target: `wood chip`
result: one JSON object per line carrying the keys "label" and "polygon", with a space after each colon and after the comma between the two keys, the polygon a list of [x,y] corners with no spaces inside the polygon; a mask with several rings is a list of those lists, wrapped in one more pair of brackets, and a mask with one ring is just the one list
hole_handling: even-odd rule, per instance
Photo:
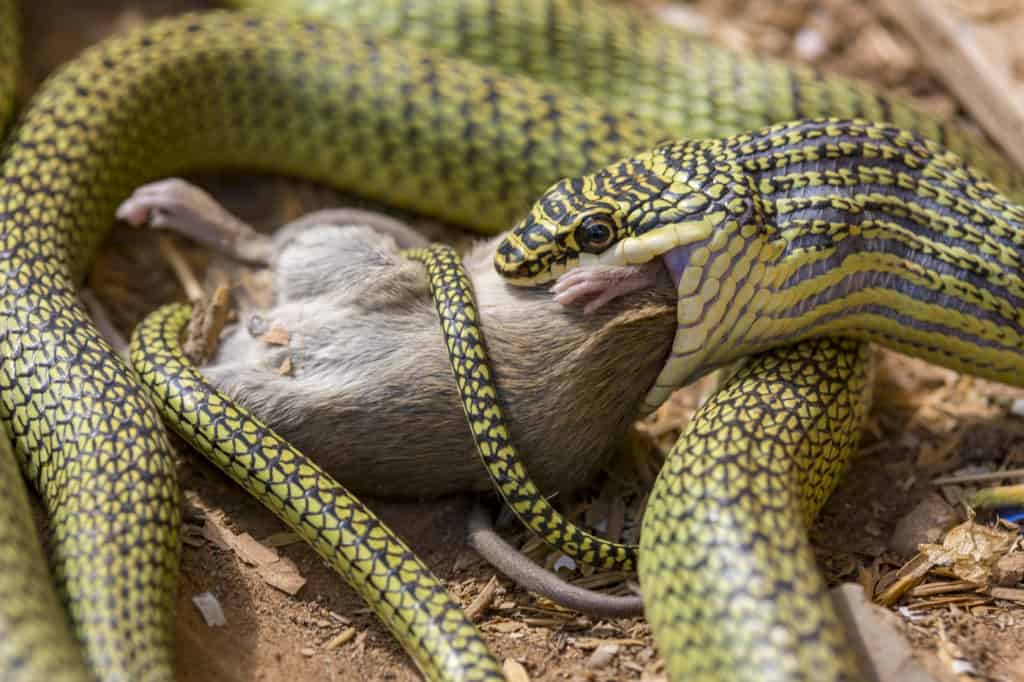
{"label": "wood chip", "polygon": [[928,597],[936,595],[960,592],[973,592],[983,587],[983,586],[969,581],[959,580],[948,582],[939,582],[920,585],[910,590],[907,594],[912,597]]}
{"label": "wood chip", "polygon": [[913,604],[912,609],[931,609],[952,606],[958,606],[963,608],[967,608],[988,603],[990,598],[973,596],[961,595],[963,596],[953,596],[941,597]]}
{"label": "wood chip", "polygon": [[337,649],[354,639],[358,633],[355,628],[349,627],[327,642],[324,648],[329,651]]}
{"label": "wood chip", "polygon": [[526,670],[523,665],[514,659],[510,658],[506,658],[503,664],[503,671],[507,682],[530,682],[530,678]]}
{"label": "wood chip", "polygon": [[193,363],[201,364],[213,358],[218,348],[220,335],[227,323],[231,313],[231,303],[230,288],[225,284],[218,286],[209,300],[196,299],[188,328],[188,335],[182,350]]}
{"label": "wood chip", "polygon": [[936,486],[999,481],[1009,479],[1024,478],[1024,469],[1014,469],[992,472],[955,475],[936,478],[931,483]]}
{"label": "wood chip", "polygon": [[291,376],[293,373],[293,364],[291,358],[287,355],[277,369],[278,374],[282,376]]}
{"label": "wood chip", "polygon": [[[881,0],[880,4],[920,48],[931,70],[937,73],[993,139],[1002,144],[1018,165],[1024,163],[1024,138],[1019,134],[1024,126],[1024,99],[1021,95],[1020,83],[1014,79],[1011,65],[1014,57],[1020,54],[1020,34],[1024,24],[1024,16],[1018,10],[1006,15],[1003,6],[1008,0],[992,4],[990,0],[956,0],[962,11],[976,20],[964,22],[964,14],[950,11],[948,3],[931,0]],[[1000,17],[1000,22],[978,21],[978,17]],[[979,16],[978,8],[985,12]]]}
{"label": "wood chip", "polygon": [[880,594],[876,595],[874,602],[884,606],[892,606],[907,592],[922,582],[930,569],[936,564],[923,554],[918,554],[901,569],[895,581]]}
{"label": "wood chip", "polygon": [[256,567],[259,575],[268,585],[294,596],[306,584],[306,579],[302,576],[294,562],[286,557],[281,557],[276,550],[256,540],[248,533],[237,535],[227,528],[219,518],[213,516],[208,518],[203,528],[203,536],[223,549],[229,549],[245,563]]}
{"label": "wood chip", "polygon": [[631,647],[638,646],[644,646],[648,643],[643,640],[632,638],[620,638],[610,639],[590,637],[577,637],[572,640],[573,644],[579,648],[588,650],[597,648],[604,644],[612,644]]}
{"label": "wood chip", "polygon": [[203,289],[188,261],[175,244],[174,240],[169,235],[159,235],[158,240],[158,247],[159,251],[174,273],[185,292],[187,299],[194,303],[203,298]]}
{"label": "wood chip", "polygon": [[211,518],[208,518],[202,528],[201,533],[204,538],[220,549],[225,550],[230,550],[231,548],[228,538],[233,538],[233,533],[221,524]]}
{"label": "wood chip", "polygon": [[498,584],[497,576],[492,576],[483,589],[476,597],[470,605],[465,609],[465,613],[471,622],[475,622],[486,612],[491,605],[496,595]]}
{"label": "wood chip", "polygon": [[199,547],[203,545],[205,541],[202,531],[202,527],[189,524],[184,524],[182,529],[181,540],[183,544],[193,547]]}
{"label": "wood chip", "polygon": [[992,574],[992,580],[995,585],[1006,587],[1012,587],[1019,583],[1024,582],[1024,552],[1016,551],[1005,555],[997,561]]}
{"label": "wood chip", "polygon": [[1018,602],[1024,604],[1024,589],[1001,587],[993,587],[989,590],[989,594],[994,598]]}
{"label": "wood chip", "polygon": [[271,325],[269,330],[260,337],[260,340],[269,345],[286,346],[290,343],[290,332],[283,326],[276,322]]}
{"label": "wood chip", "polygon": [[274,547],[274,548],[286,546],[302,542],[302,538],[297,534],[291,531],[282,531],[263,538],[260,543],[268,547]]}

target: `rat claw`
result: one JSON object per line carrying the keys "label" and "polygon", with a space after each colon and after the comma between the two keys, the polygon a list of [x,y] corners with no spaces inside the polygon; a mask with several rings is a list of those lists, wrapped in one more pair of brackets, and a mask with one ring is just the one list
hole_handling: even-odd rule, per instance
{"label": "rat claw", "polygon": [[554,296],[554,300],[564,306],[571,305],[585,298],[590,298],[584,308],[584,315],[591,315],[602,307],[616,298],[638,290],[656,285],[658,272],[661,267],[660,261],[653,261],[642,265],[632,266],[612,266],[578,267],[565,273],[557,279],[550,289]]}

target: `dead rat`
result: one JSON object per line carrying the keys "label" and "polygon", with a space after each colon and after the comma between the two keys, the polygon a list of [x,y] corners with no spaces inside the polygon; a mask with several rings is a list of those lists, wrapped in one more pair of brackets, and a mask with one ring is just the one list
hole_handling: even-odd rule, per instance
{"label": "dead rat", "polygon": [[[222,208],[208,194],[181,180],[169,179],[139,188],[119,209],[118,216],[130,223],[172,228],[231,257],[273,268],[275,300],[270,310],[240,310],[240,323],[224,335],[216,357],[202,369],[213,383],[253,411],[355,492],[391,498],[429,498],[453,493],[491,490],[490,480],[481,466],[458,398],[424,270],[399,254],[399,249],[425,244],[424,238],[400,222],[372,213],[348,209],[313,213],[264,236]],[[675,292],[668,280],[587,315],[557,303],[546,290],[508,287],[491,265],[496,239],[481,243],[464,257],[474,287],[486,340],[512,434],[533,477],[545,492],[570,492],[586,484],[627,433],[641,399],[659,372],[675,331]],[[287,345],[269,345],[262,336],[274,326],[287,330]],[[292,370],[287,376],[278,371],[287,357]]]}

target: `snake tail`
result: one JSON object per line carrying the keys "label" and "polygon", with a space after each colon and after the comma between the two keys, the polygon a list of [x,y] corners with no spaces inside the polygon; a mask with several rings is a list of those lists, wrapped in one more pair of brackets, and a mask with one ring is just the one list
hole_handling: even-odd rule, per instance
{"label": "snake tail", "polygon": [[[798,347],[789,346],[751,359],[698,411],[672,450],[651,492],[641,534],[639,577],[643,595],[656,594],[658,599],[644,599],[645,611],[672,679],[699,682],[725,679],[747,682],[858,680],[862,678],[819,571],[805,529],[832,490],[856,445],[870,400],[869,349],[850,340],[821,339]],[[822,381],[821,367],[832,368],[827,381]],[[794,509],[799,509],[804,523],[794,523]]]}
{"label": "snake tail", "polygon": [[341,485],[257,418],[211,386],[184,356],[179,340],[191,313],[190,305],[173,304],[157,310],[138,326],[131,341],[131,360],[145,389],[168,423],[188,442],[298,533],[345,578],[393,633],[429,680],[504,680],[503,674],[475,627],[468,620],[458,603],[402,540]]}

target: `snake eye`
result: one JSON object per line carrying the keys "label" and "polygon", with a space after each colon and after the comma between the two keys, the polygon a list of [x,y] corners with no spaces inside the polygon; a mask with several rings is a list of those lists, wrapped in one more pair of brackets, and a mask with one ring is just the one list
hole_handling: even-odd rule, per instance
{"label": "snake eye", "polygon": [[582,250],[589,253],[599,253],[605,250],[612,244],[615,234],[615,227],[608,216],[596,215],[586,217],[577,229],[576,236],[577,242]]}

